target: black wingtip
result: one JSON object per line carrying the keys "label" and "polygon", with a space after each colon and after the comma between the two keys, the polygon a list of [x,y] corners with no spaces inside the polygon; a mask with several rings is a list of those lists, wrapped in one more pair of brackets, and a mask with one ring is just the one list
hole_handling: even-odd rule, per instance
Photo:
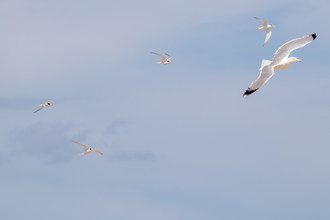
{"label": "black wingtip", "polygon": [[259,89],[251,90],[249,87],[243,95],[243,97],[247,96],[253,93]]}
{"label": "black wingtip", "polygon": [[312,34],[313,39],[314,41],[317,36],[317,33],[313,33],[315,34]]}

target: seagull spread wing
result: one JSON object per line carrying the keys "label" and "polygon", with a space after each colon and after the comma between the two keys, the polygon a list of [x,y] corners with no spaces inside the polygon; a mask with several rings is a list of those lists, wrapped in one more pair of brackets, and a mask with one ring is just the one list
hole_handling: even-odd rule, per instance
{"label": "seagull spread wing", "polygon": [[169,54],[165,53],[166,57],[167,55],[167,60],[170,60],[171,58],[171,56]]}
{"label": "seagull spread wing", "polygon": [[273,57],[273,61],[281,60],[285,58],[288,58],[289,54],[294,50],[300,48],[313,41],[317,36],[317,35],[315,32],[314,34],[308,35],[303,36],[303,37],[291,40],[284,44],[275,52],[275,56]]}
{"label": "seagull spread wing", "polygon": [[167,61],[166,57],[162,55],[157,53],[151,52],[151,53],[162,57],[162,61],[163,63]]}
{"label": "seagull spread wing", "polygon": [[88,150],[87,146],[77,142],[73,141],[71,141],[82,146],[85,150],[86,152]]}
{"label": "seagull spread wing", "polygon": [[39,111],[43,108],[44,108],[44,104],[41,104],[41,107],[34,112],[35,113]]}
{"label": "seagull spread wing", "polygon": [[274,69],[273,66],[265,65],[261,70],[259,77],[254,81],[252,83],[246,91],[243,96],[244,97],[251,94],[256,91],[262,86],[272,77],[274,73]]}
{"label": "seagull spread wing", "polygon": [[102,155],[103,155],[100,151],[93,149],[91,150],[95,152],[96,152]]}
{"label": "seagull spread wing", "polygon": [[263,22],[263,26],[267,26],[268,24],[269,23],[265,20],[255,17],[257,19]]}
{"label": "seagull spread wing", "polygon": [[263,45],[264,46],[265,45],[271,36],[272,32],[268,29],[270,28],[266,29],[265,30],[267,34]]}

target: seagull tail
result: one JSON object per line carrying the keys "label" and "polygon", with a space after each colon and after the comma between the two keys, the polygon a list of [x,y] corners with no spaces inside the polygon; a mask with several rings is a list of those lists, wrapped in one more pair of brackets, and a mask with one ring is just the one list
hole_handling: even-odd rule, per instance
{"label": "seagull tail", "polygon": [[273,61],[263,59],[262,62],[261,66],[259,70],[260,71],[266,66],[271,65],[269,64]]}
{"label": "seagull tail", "polygon": [[262,27],[257,27],[259,32],[260,31],[264,28]]}

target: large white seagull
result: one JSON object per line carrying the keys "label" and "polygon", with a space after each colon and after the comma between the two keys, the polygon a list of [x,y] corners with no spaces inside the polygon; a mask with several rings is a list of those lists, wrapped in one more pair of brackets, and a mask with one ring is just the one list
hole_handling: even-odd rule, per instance
{"label": "large white seagull", "polygon": [[317,37],[316,33],[310,35],[306,35],[300,38],[294,39],[284,44],[275,52],[275,56],[273,57],[272,61],[268,60],[263,60],[260,69],[260,74],[258,78],[254,81],[252,83],[243,95],[243,97],[247,96],[255,92],[269,80],[273,75],[275,70],[280,70],[288,68],[291,64],[297,62],[301,62],[301,60],[294,57],[288,57],[291,52],[296,49],[300,48],[313,41]]}

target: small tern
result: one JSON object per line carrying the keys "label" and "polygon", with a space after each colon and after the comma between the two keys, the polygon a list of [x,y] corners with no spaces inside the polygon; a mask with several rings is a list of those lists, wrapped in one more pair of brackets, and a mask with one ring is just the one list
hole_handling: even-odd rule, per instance
{"label": "small tern", "polygon": [[162,55],[157,53],[151,52],[151,53],[162,57],[162,61],[157,63],[158,64],[168,65],[168,64],[173,62],[169,61],[171,58],[171,56],[170,55],[165,53],[166,57]]}
{"label": "small tern", "polygon": [[44,104],[40,104],[41,107],[34,112],[35,113],[41,110],[42,108],[52,106],[53,104],[52,103],[54,102],[50,101],[52,102],[48,102]]}
{"label": "small tern", "polygon": [[89,153],[93,151],[94,152],[96,152],[102,155],[103,155],[101,152],[92,148],[88,148],[87,146],[77,142],[73,141],[71,141],[82,146],[85,150],[85,152],[78,155],[83,155]]}
{"label": "small tern", "polygon": [[258,27],[258,31],[263,30],[263,28],[266,32],[267,33],[263,46],[266,44],[270,37],[272,33],[270,30],[271,27],[275,27],[275,26],[271,24],[267,24],[269,23],[265,20],[255,17],[257,19],[263,22],[263,26],[262,27]]}

